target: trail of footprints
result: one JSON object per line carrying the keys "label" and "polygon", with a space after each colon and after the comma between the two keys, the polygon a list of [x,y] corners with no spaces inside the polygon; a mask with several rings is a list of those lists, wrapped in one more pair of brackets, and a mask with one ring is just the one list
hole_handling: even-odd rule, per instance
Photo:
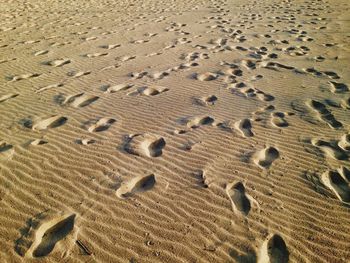
{"label": "trail of footprints", "polygon": [[[165,86],[149,85],[135,87],[132,81],[147,78],[154,80],[159,80],[170,75],[172,71],[186,70],[196,67],[216,53],[238,51],[246,54],[247,58],[237,62],[220,62],[220,70],[204,72],[199,70],[189,77],[194,80],[213,83],[223,81],[232,93],[242,95],[248,99],[256,98],[262,102],[272,103],[276,97],[255,87],[254,81],[261,79],[263,75],[255,75],[250,82],[242,78],[246,71],[250,73],[262,68],[279,72],[287,71],[326,78],[331,92],[335,94],[343,94],[349,91],[348,86],[340,81],[341,76],[332,71],[324,71],[313,68],[300,69],[277,62],[278,58],[283,55],[290,56],[307,57],[312,50],[306,44],[313,41],[306,31],[292,28],[289,32],[300,45],[291,45],[289,40],[280,40],[272,39],[265,43],[274,47],[247,47],[245,42],[250,39],[243,30],[254,27],[252,21],[262,20],[262,14],[240,14],[241,29],[234,29],[220,16],[211,16],[200,22],[216,21],[216,25],[208,26],[208,32],[220,32],[224,37],[210,40],[209,43],[195,44],[187,31],[189,25],[171,21],[163,31],[185,36],[173,41],[160,52],[156,52],[148,55],[159,55],[180,45],[193,45],[192,48],[206,52],[195,51],[183,54],[180,58],[186,62],[167,70],[151,72],[142,71],[129,73],[130,82],[126,83],[106,85],[100,89],[112,97],[114,93],[127,91],[126,95],[131,97],[144,96],[162,96],[171,90]],[[58,242],[64,242],[70,236],[75,238],[77,229],[75,225],[76,213],[56,215],[52,218],[41,219],[29,227],[28,233],[17,240],[16,249],[19,254],[26,257],[44,257],[52,252]],[[161,136],[149,133],[128,135],[122,148],[126,153],[147,158],[165,158],[166,140]],[[321,175],[320,180],[342,203],[350,203],[350,171],[343,166],[336,171],[328,170]],[[235,214],[247,217],[252,213],[256,202],[248,193],[247,184],[237,181],[226,185],[226,193]],[[260,247],[258,263],[277,262],[283,263],[289,261],[289,252],[285,241],[280,234],[270,234]],[[336,160],[347,160],[350,152],[350,134],[344,134],[339,141],[329,141],[313,138],[310,143],[324,152],[326,156]],[[125,182],[116,190],[116,197],[123,199],[153,189],[157,183],[155,174],[137,176]],[[305,102],[316,117],[333,129],[342,129],[343,125],[321,101],[311,99]],[[282,155],[277,147],[267,146],[253,154],[252,161],[259,169],[268,170]],[[186,119],[184,123],[184,129],[176,130],[174,135],[180,135],[189,131],[194,131],[204,126],[213,127],[224,127],[223,123],[218,121],[208,114]],[[34,131],[42,132],[62,126],[68,121],[68,117],[55,115],[24,124]],[[102,96],[92,95],[83,92],[62,97],[61,105],[82,108],[102,100]],[[269,113],[270,123],[274,128],[289,128],[288,113],[275,111],[275,106],[268,105],[254,113],[258,115]],[[249,140],[256,135],[253,126],[253,119],[247,118],[234,121],[233,128],[241,136]],[[103,117],[88,122],[84,127],[91,133],[107,131],[117,120],[113,118]],[[214,94],[193,99],[198,105],[216,107],[219,98]],[[63,57],[41,63],[54,68],[64,68],[69,64],[74,64],[74,60]],[[25,80],[42,76],[36,72],[6,77],[11,82]],[[130,54],[117,57],[118,64],[104,68],[115,68],[138,58]],[[271,21],[294,23],[295,19],[294,14],[286,14],[279,16],[271,17]],[[132,40],[129,44],[141,45],[151,41],[158,33],[145,34],[146,39]],[[8,93],[0,96],[0,103],[10,103],[20,93]],[[39,93],[62,87],[64,83],[56,83],[39,88],[34,92]],[[91,74],[91,71],[71,71],[65,74],[73,79]],[[111,55],[105,51],[80,55],[90,59]],[[122,45],[115,43],[98,46],[100,48],[112,52]],[[0,146],[0,153],[10,150],[13,145],[2,142]],[[78,139],[76,144],[87,145],[94,143],[94,139]],[[43,138],[31,141],[32,146],[48,143]],[[256,39],[271,39],[271,34],[255,34]],[[345,109],[350,109],[350,98],[344,98],[342,104]],[[33,55],[43,57],[51,50],[39,50]],[[94,42],[99,36],[83,37],[84,41]],[[58,47],[65,44],[56,42],[50,47]],[[326,59],[318,55],[315,59],[320,62]],[[203,184],[208,186],[202,173]],[[276,10],[283,6],[269,7]],[[277,29],[271,29],[271,33],[280,31]],[[35,40],[24,44],[36,44]],[[216,11],[225,15],[223,10]],[[160,18],[154,22],[165,20]],[[326,44],[327,48],[334,44]],[[285,4],[289,5],[289,0]]]}

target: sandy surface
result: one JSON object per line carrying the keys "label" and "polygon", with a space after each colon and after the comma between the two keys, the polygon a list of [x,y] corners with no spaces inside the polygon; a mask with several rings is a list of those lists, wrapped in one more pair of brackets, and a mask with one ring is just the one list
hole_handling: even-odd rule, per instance
{"label": "sandy surface", "polygon": [[350,256],[350,134],[350,62],[350,2],[346,0],[193,0],[67,1],[12,0],[0,3],[0,262],[205,262],[274,263],[297,262],[349,262]]}

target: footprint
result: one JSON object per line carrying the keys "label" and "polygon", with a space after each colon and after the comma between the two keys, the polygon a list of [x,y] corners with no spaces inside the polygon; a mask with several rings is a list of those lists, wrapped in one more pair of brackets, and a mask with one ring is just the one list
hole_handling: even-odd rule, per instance
{"label": "footprint", "polygon": [[248,119],[243,119],[236,122],[235,121],[234,127],[239,131],[240,131],[243,137],[250,137],[254,136],[254,134],[251,129],[252,129],[251,121]]}
{"label": "footprint", "polygon": [[205,106],[214,105],[215,103],[218,99],[215,95],[209,95],[211,96],[207,96],[200,98],[198,98],[194,99],[195,103],[199,104],[197,105]]}
{"label": "footprint", "polygon": [[153,157],[157,157],[161,156],[163,152],[163,148],[165,147],[166,143],[164,139],[164,138],[155,135],[147,134],[135,134],[137,135],[132,135],[128,137],[128,139],[124,148],[126,152],[136,155],[141,156]]}
{"label": "footprint", "polygon": [[289,260],[289,252],[285,242],[281,236],[277,234],[274,234],[267,240],[262,245],[258,259],[258,263],[287,263]]}
{"label": "footprint", "polygon": [[190,128],[194,129],[199,127],[203,125],[213,125],[215,121],[214,118],[213,118],[209,116],[205,116],[203,117],[196,117],[187,121],[187,127]]}
{"label": "footprint", "polygon": [[108,50],[116,48],[122,46],[119,44],[110,44],[108,45],[104,45],[98,46],[101,48],[108,49]]}
{"label": "footprint", "polygon": [[341,171],[345,174],[341,174],[337,171],[327,171],[322,174],[321,179],[322,183],[333,192],[336,196],[341,202],[350,204],[350,183],[349,178],[346,177],[347,174],[349,176],[350,171],[343,167]]}
{"label": "footprint", "polygon": [[331,86],[331,91],[334,93],[343,93],[349,91],[349,89],[347,85],[342,83],[338,83],[333,81],[329,81],[329,82]]}
{"label": "footprint", "polygon": [[126,198],[138,192],[144,192],[149,190],[153,188],[156,183],[156,179],[154,174],[150,174],[150,175],[143,176],[139,176],[135,178],[134,178],[125,184],[120,187],[116,192],[117,197],[122,198]]}
{"label": "footprint", "polygon": [[344,134],[341,138],[339,142],[338,141],[338,146],[345,151],[350,151],[350,134]]}
{"label": "footprint", "polygon": [[4,141],[0,141],[0,153],[6,152],[7,151],[13,148],[13,145],[9,144]]}
{"label": "footprint", "polygon": [[71,63],[71,60],[69,59],[63,58],[65,59],[58,59],[46,62],[44,62],[45,65],[49,65],[55,67],[60,67],[67,64]]}
{"label": "footprint", "polygon": [[93,58],[97,57],[106,56],[109,54],[107,53],[92,53],[90,54],[85,54],[84,56],[89,58]]}
{"label": "footprint", "polygon": [[23,234],[21,238],[16,242],[16,251],[21,255],[27,257],[44,257],[49,255],[53,251],[55,247],[58,242],[62,243],[64,241],[68,243],[67,236],[71,236],[74,231],[74,226],[75,222],[76,214],[72,213],[66,214],[60,214],[53,217],[45,217],[38,222],[36,222],[32,219],[29,224],[28,228],[27,233]]}
{"label": "footprint", "polygon": [[183,55],[181,58],[187,61],[193,61],[201,59],[208,59],[209,57],[209,55],[205,53],[196,52],[192,52],[190,53],[186,54],[188,55]]}
{"label": "footprint", "polygon": [[213,73],[209,72],[207,72],[200,74],[196,74],[195,77],[197,80],[204,81],[210,81],[214,80],[218,78],[218,74]]}
{"label": "footprint", "polygon": [[318,101],[314,100],[308,100],[306,104],[313,110],[317,113],[318,118],[322,121],[328,124],[331,128],[336,129],[342,128],[344,126],[340,122],[336,120],[332,113],[328,110],[324,104]]}
{"label": "footprint", "polygon": [[82,93],[74,95],[72,95],[68,96],[64,101],[62,104],[63,105],[67,105],[67,104],[71,105],[76,108],[83,107],[87,106],[99,99],[99,97]]}
{"label": "footprint", "polygon": [[36,90],[35,93],[39,93],[50,89],[53,89],[61,87],[65,84],[62,83],[55,83],[57,84],[53,84],[46,86],[45,86]]}
{"label": "footprint", "polygon": [[66,74],[71,77],[77,78],[91,74],[91,71],[77,71],[79,72],[73,71],[71,71]]}
{"label": "footprint", "polygon": [[140,71],[142,72],[132,72],[127,75],[134,79],[139,79],[143,78],[143,77],[148,75],[148,72],[144,71]]}
{"label": "footprint", "polygon": [[119,60],[123,62],[125,62],[136,58],[136,56],[124,56],[119,59]]}
{"label": "footprint", "polygon": [[76,140],[76,143],[82,145],[87,145],[92,144],[96,142],[94,139],[80,139]]}
{"label": "footprint", "polygon": [[30,140],[30,145],[36,146],[41,145],[47,144],[48,142],[48,141],[41,139],[36,139],[31,141]]}
{"label": "footprint", "polygon": [[106,118],[106,117],[98,120],[95,124],[91,125],[88,129],[89,132],[100,132],[108,130],[111,125],[115,122],[116,122],[116,120],[112,118]]}
{"label": "footprint", "polygon": [[231,183],[226,186],[226,192],[231,202],[233,211],[236,213],[240,213],[246,216],[247,216],[251,209],[251,205],[250,201],[245,192],[245,188],[243,184],[244,183],[238,182],[236,183]]}
{"label": "footprint", "polygon": [[290,66],[275,62],[266,62],[262,64],[262,67],[265,68],[276,71],[280,71],[280,69],[292,70],[296,69],[294,67]]}
{"label": "footprint", "polygon": [[274,96],[267,94],[259,90],[258,89],[255,93],[258,98],[262,101],[267,101],[265,102],[272,101],[274,100]]}
{"label": "footprint", "polygon": [[283,118],[285,118],[285,114],[282,112],[275,112],[271,113],[271,122],[273,126],[280,128],[287,127],[289,126],[288,122]]}
{"label": "footprint", "polygon": [[51,128],[55,128],[64,125],[68,119],[68,118],[61,116],[55,115],[51,117],[46,119],[35,122],[32,126],[32,130],[37,131],[45,130]]}
{"label": "footprint", "polygon": [[276,148],[272,147],[268,147],[256,153],[254,160],[255,164],[264,169],[265,169],[269,168],[276,159],[279,158],[279,152]]}
{"label": "footprint", "polygon": [[149,86],[151,87],[144,86],[146,87],[141,87],[139,88],[135,91],[129,93],[126,95],[133,96],[142,95],[151,96],[155,96],[165,92],[169,91],[169,89],[161,86]]}
{"label": "footprint", "polygon": [[199,170],[195,172],[194,175],[198,180],[199,187],[200,186],[204,188],[208,188],[209,187],[209,183],[205,172],[204,170]]}
{"label": "footprint", "polygon": [[82,38],[86,41],[90,41],[98,39],[98,37],[94,36],[90,36],[92,37]]}
{"label": "footprint", "polygon": [[0,97],[0,103],[4,102],[10,99],[17,97],[19,94],[17,93],[8,93],[10,94],[6,94]]}
{"label": "footprint", "polygon": [[336,160],[346,160],[348,157],[348,155],[335,143],[328,142],[323,140],[320,140],[316,138],[315,138],[311,140],[312,145],[313,145],[319,148],[329,157]]}
{"label": "footprint", "polygon": [[167,76],[169,75],[169,73],[165,71],[163,72],[155,72],[148,76],[151,78],[156,79],[162,79]]}
{"label": "footprint", "polygon": [[139,40],[130,41],[132,42],[130,43],[136,44],[140,44],[149,42],[149,40],[145,39],[147,40],[141,39]]}
{"label": "footprint", "polygon": [[6,79],[10,81],[18,81],[31,78],[39,77],[42,74],[34,73],[30,73],[26,74],[18,75],[7,77]]}
{"label": "footprint", "polygon": [[244,67],[250,70],[252,70],[256,69],[256,65],[257,67],[256,63],[251,60],[242,60],[241,63]]}
{"label": "footprint", "polygon": [[34,56],[37,56],[46,54],[50,51],[46,50],[42,50],[40,51],[36,51],[38,52],[34,53]]}
{"label": "footprint", "polygon": [[350,109],[350,97],[347,98],[342,100],[341,103],[342,107],[345,109]]}
{"label": "footprint", "polygon": [[120,91],[126,90],[134,86],[132,85],[134,84],[130,84],[122,83],[124,84],[119,84],[111,86],[108,86],[106,90],[107,93],[114,93]]}

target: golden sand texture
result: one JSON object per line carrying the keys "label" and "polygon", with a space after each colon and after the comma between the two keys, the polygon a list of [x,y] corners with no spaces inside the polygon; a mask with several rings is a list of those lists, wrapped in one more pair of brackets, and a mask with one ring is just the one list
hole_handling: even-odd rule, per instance
{"label": "golden sand texture", "polygon": [[350,2],[346,0],[112,0],[71,1],[8,0],[0,4],[0,262],[153,262],[324,263],[350,263],[350,73]]}

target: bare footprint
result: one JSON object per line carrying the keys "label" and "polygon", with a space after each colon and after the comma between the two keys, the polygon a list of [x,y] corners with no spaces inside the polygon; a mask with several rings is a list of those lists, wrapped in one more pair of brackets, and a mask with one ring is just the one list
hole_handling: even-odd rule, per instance
{"label": "bare footprint", "polygon": [[213,118],[209,116],[205,116],[203,117],[196,117],[191,119],[187,121],[187,127],[190,128],[194,129],[204,125],[213,125],[215,121],[214,118]]}
{"label": "bare footprint", "polygon": [[91,125],[88,129],[89,132],[100,132],[108,130],[113,123],[117,121],[116,120],[111,118],[106,118],[106,117],[98,120],[95,124]]}
{"label": "bare footprint", "polygon": [[243,137],[250,137],[254,136],[254,133],[252,131],[252,125],[250,120],[248,119],[243,119],[236,122],[235,121],[234,127],[241,133]]}
{"label": "bare footprint", "polygon": [[71,71],[66,74],[69,76],[75,78],[77,78],[91,74],[91,71]]}
{"label": "bare footprint", "polygon": [[27,79],[32,78],[38,77],[42,74],[34,73],[29,73],[27,74],[18,75],[7,77],[6,79],[10,81],[18,81]]}
{"label": "bare footprint", "polygon": [[100,98],[97,96],[90,95],[83,93],[79,93],[81,94],[72,95],[68,96],[63,102],[62,105],[71,105],[76,108],[83,107],[87,106],[94,102],[98,100]]}
{"label": "bare footprint", "polygon": [[235,182],[231,183],[226,186],[226,192],[231,202],[233,211],[236,213],[240,213],[246,216],[247,216],[251,209],[251,205],[250,201],[245,192],[245,188],[242,182]]}
{"label": "bare footprint", "polygon": [[126,198],[138,192],[144,192],[149,190],[153,188],[156,183],[156,179],[154,174],[150,174],[150,175],[143,176],[139,176],[135,178],[134,178],[125,184],[120,187],[116,192],[117,197],[122,198]]}
{"label": "bare footprint", "polygon": [[64,58],[62,59],[58,59],[46,62],[44,62],[45,65],[49,65],[55,67],[60,67],[67,64],[71,63],[71,60],[69,59]]}
{"label": "bare footprint", "polygon": [[259,100],[260,99],[262,101],[268,102],[269,101],[273,101],[275,99],[274,96],[273,96],[269,94],[267,94],[259,90],[258,89],[255,93]]}
{"label": "bare footprint", "polygon": [[341,174],[337,171],[327,171],[322,174],[321,179],[322,183],[333,192],[336,196],[341,202],[350,204],[350,182],[346,176],[347,175],[349,174],[349,170],[343,167],[344,168],[340,171],[345,174]]}
{"label": "bare footprint", "polygon": [[289,126],[288,122],[283,118],[285,118],[285,114],[282,112],[275,112],[271,113],[271,122],[273,126],[280,128],[288,127]]}
{"label": "bare footprint", "polygon": [[148,96],[155,96],[163,93],[169,91],[169,89],[165,87],[159,86],[144,86],[146,87],[141,87],[139,88],[135,91],[129,93],[126,95],[133,96],[143,95]]}
{"label": "bare footprint", "polygon": [[110,86],[107,87],[106,92],[109,93],[114,93],[120,91],[126,90],[134,86],[132,85],[134,84],[130,84],[124,83],[123,84],[119,84]]}
{"label": "bare footprint", "polygon": [[341,106],[345,109],[350,109],[350,97],[346,98],[341,101]]}
{"label": "bare footprint", "polygon": [[0,141],[0,153],[6,152],[7,151],[13,148],[13,145],[9,144],[4,141]]}
{"label": "bare footprint", "polygon": [[109,54],[107,53],[88,53],[90,54],[85,54],[84,56],[89,58],[93,58],[97,57],[106,56]]}
{"label": "bare footprint", "polygon": [[341,138],[339,142],[338,141],[338,146],[345,151],[350,151],[350,134],[344,134]]}
{"label": "bare footprint", "polygon": [[346,160],[348,157],[347,153],[340,148],[337,144],[338,143],[329,142],[315,138],[311,140],[312,145],[313,145],[319,148],[329,157],[336,160]]}
{"label": "bare footprint", "polygon": [[155,135],[149,134],[135,134],[137,135],[132,135],[128,137],[127,141],[124,148],[126,152],[136,155],[141,156],[153,157],[157,157],[161,156],[163,152],[163,148],[165,147],[166,143],[164,139],[164,138]]}
{"label": "bare footprint", "polygon": [[265,169],[269,168],[276,159],[280,156],[279,152],[276,148],[272,147],[268,147],[256,153],[254,157],[254,163],[260,167],[264,169]]}
{"label": "bare footprint", "polygon": [[47,90],[58,88],[63,86],[65,84],[61,83],[55,83],[57,84],[53,84],[42,87],[36,90],[35,93],[39,93]]}
{"label": "bare footprint", "polygon": [[107,45],[103,45],[99,46],[100,48],[109,49],[107,50],[114,49],[121,46],[120,44],[111,44]]}
{"label": "bare footprint", "polygon": [[54,115],[54,116],[35,122],[32,126],[32,130],[39,131],[45,130],[51,128],[55,128],[61,126],[67,122],[68,118],[62,116]]}
{"label": "bare footprint", "polygon": [[77,139],[75,142],[78,144],[83,145],[87,145],[92,144],[96,142],[94,139]]}
{"label": "bare footprint", "polygon": [[37,56],[46,54],[50,51],[46,50],[40,50],[42,51],[38,51],[34,53],[34,56]]}
{"label": "bare footprint", "polygon": [[36,146],[41,145],[47,144],[49,142],[43,139],[36,139],[31,141],[30,140],[30,145]]}
{"label": "bare footprint", "polygon": [[4,102],[10,99],[17,97],[19,94],[17,93],[8,93],[10,94],[6,94],[0,97],[0,103]]}
{"label": "bare footprint", "polygon": [[329,81],[331,87],[331,91],[334,93],[343,93],[349,91],[349,89],[347,85],[343,83],[338,83],[333,81]]}
{"label": "bare footprint", "polygon": [[200,74],[196,74],[195,77],[197,80],[204,81],[211,81],[217,79],[219,75],[215,73],[207,72]]}
{"label": "bare footprint", "polygon": [[[66,214],[61,214],[49,217],[39,220],[39,222],[33,222],[33,224],[28,226],[29,228],[27,233],[22,235],[22,236],[17,242],[16,249],[19,254],[26,257],[43,257],[47,256],[54,250],[57,243],[67,239],[68,236],[71,236],[72,232],[77,232],[74,229],[76,214],[68,213]],[[65,241],[65,243],[69,241]]]}
{"label": "bare footprint", "polygon": [[317,115],[320,120],[328,124],[331,128],[336,129],[342,128],[344,126],[340,122],[336,120],[332,113],[328,110],[324,104],[318,101],[314,100],[310,100],[305,103],[317,114]]}
{"label": "bare footprint", "polygon": [[281,236],[277,234],[275,234],[271,236],[270,235],[269,239],[264,242],[260,250],[260,253],[258,259],[258,263],[287,263],[289,260],[289,252],[285,242]]}
{"label": "bare footprint", "polygon": [[214,105],[215,103],[218,99],[215,95],[211,95],[203,97],[199,98],[196,98],[194,99],[195,103],[199,105],[204,106]]}

